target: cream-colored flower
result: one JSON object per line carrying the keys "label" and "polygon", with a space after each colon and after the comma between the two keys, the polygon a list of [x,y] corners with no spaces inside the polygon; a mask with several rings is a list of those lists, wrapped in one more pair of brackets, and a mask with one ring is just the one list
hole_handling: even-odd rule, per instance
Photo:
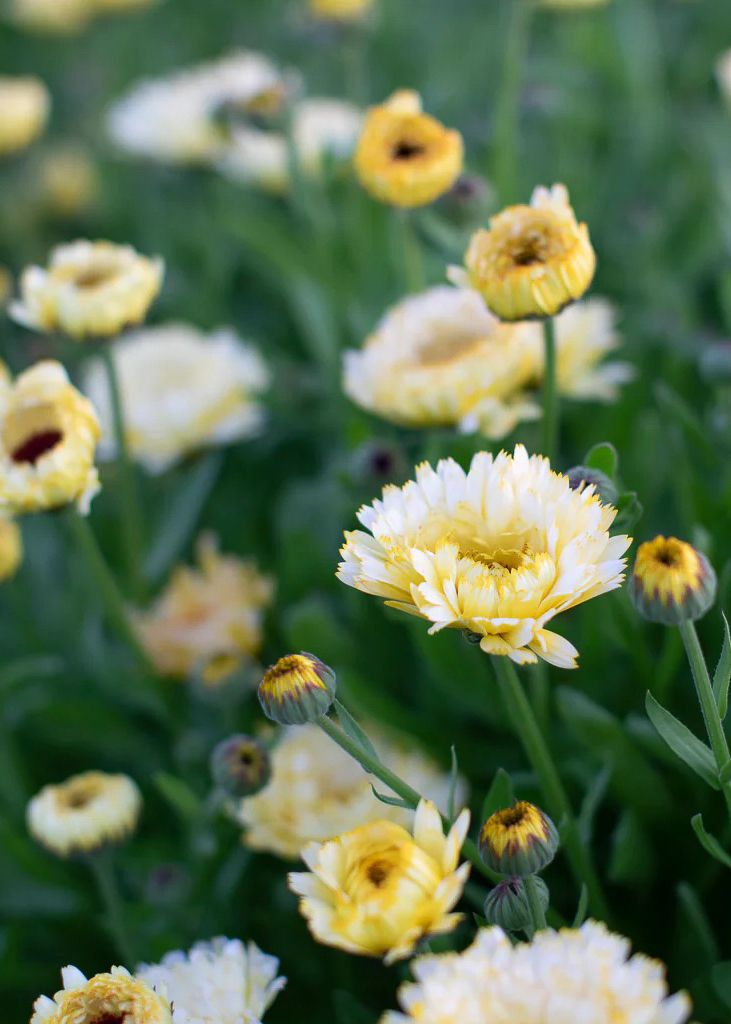
{"label": "cream-colored flower", "polygon": [[33,32],[64,35],[77,33],[86,27],[95,13],[95,0],[10,0],[10,16],[19,26]]}
{"label": "cream-colored flower", "polygon": [[458,867],[460,851],[469,827],[469,811],[463,811],[445,838],[440,815],[433,802],[421,800],[414,815],[413,836],[401,826],[386,820],[372,821],[320,845],[312,843],[301,853],[310,873],[289,873],[288,887],[300,897],[300,909],[317,941],[360,955],[384,957],[386,964],[408,956],[423,937],[452,931],[463,915],[450,913],[460,898],[471,867],[467,862]]}
{"label": "cream-colored flower", "polygon": [[208,533],[199,538],[196,548],[198,568],[180,566],[174,572],[168,585],[149,610],[134,612],[133,623],[141,642],[158,671],[165,676],[183,679],[197,669],[202,670],[205,683],[215,684],[241,663],[252,659],[261,646],[263,612],[272,599],[273,585],[270,579],[261,575],[253,563],[219,553],[216,538]]}
{"label": "cream-colored flower", "polygon": [[11,579],[16,573],[22,561],[23,555],[22,534],[16,522],[4,515],[0,515],[0,581]]}
{"label": "cream-colored flower", "polygon": [[424,956],[411,965],[417,983],[403,985],[398,994],[403,1013],[386,1013],[380,1024],[488,1024],[549,1024],[576,1024],[580,1021],[595,1024],[685,1024],[690,1014],[690,1001],[684,992],[669,997],[663,964],[640,955],[629,956],[630,945],[627,939],[608,931],[604,924],[589,921],[580,928],[541,932],[529,943],[514,946],[500,928],[481,929],[472,945],[462,953]]}
{"label": "cream-colored flower", "polygon": [[0,390],[0,507],[15,515],[55,508],[75,502],[83,513],[88,512],[90,502],[99,489],[98,475],[94,463],[95,448],[100,434],[100,427],[92,404],[72,386],[63,367],[55,361],[42,361],[19,375],[12,385],[3,380]]}
{"label": "cream-colored flower", "polygon": [[[619,387],[635,377],[634,367],[625,362],[602,363],[606,356],[622,344],[616,329],[616,310],[610,302],[601,298],[589,298],[571,305],[555,318],[556,338],[557,380],[560,393],[575,399],[594,399],[607,402],[617,400]],[[538,352],[543,365],[543,346],[538,346]]]}
{"label": "cream-colored flower", "polygon": [[0,156],[13,154],[27,148],[42,132],[46,124],[50,109],[50,95],[45,85],[39,79],[32,77],[16,77],[0,76]]}
{"label": "cream-colored flower", "polygon": [[731,109],[731,49],[723,52],[718,58],[715,65],[716,77],[720,91],[724,99]]}
{"label": "cream-colored flower", "polygon": [[48,270],[34,265],[23,270],[20,284],[21,298],[9,306],[10,315],[18,322],[29,328],[45,332],[59,330],[77,340],[114,336],[127,327],[136,325],[143,321],[152,302],[160,291],[164,272],[164,262],[158,257],[150,259],[139,254],[131,247],[102,241],[79,240],[56,248],[52,251]]}
{"label": "cream-colored flower", "polygon": [[41,202],[53,215],[62,218],[72,218],[85,213],[94,202],[98,193],[99,183],[96,167],[85,150],[76,146],[59,147],[44,155],[39,164],[37,174],[37,186]]}
{"label": "cream-colored flower", "polygon": [[119,1022],[126,1024],[171,1024],[173,1018],[169,1001],[166,996],[156,994],[144,981],[133,978],[124,967],[112,967],[110,972],[96,975],[88,980],[76,967],[68,966],[62,969],[63,988],[54,995],[53,999],[41,995],[34,1004],[34,1011],[30,1024],[97,1024]]}
{"label": "cream-colored flower", "polygon": [[113,775],[98,771],[90,771],[72,777],[59,785],[46,785],[30,802],[27,809],[27,820],[29,831],[38,842],[56,854],[63,857],[83,853],[91,853],[106,845],[119,842],[133,832],[136,827],[141,808],[141,796],[138,788],[130,777],[120,774]]}
{"label": "cream-colored flower", "polygon": [[518,664],[532,663],[541,658],[564,669],[576,667],[577,650],[564,638],[546,628],[557,614],[621,585],[626,561],[621,557],[631,542],[629,537],[608,535],[617,510],[601,503],[593,486],[572,491],[568,477],[552,471],[547,458],[529,455],[521,444],[513,454],[476,453],[467,473],[452,459],[441,460],[435,470],[426,462],[416,468],[416,481],[384,488],[382,499],[361,508],[357,516],[367,531],[347,532],[337,576],[347,585],[385,599],[388,605],[431,622],[430,634],[448,627],[474,632],[486,654],[507,655]]}
{"label": "cream-colored flower", "polygon": [[312,15],[316,18],[345,23],[360,21],[372,11],[375,5],[375,0],[309,0],[309,8]]}
{"label": "cream-colored flower", "polygon": [[534,323],[502,324],[488,312],[480,295],[472,290],[437,286],[398,302],[386,315],[360,351],[345,352],[343,386],[347,395],[357,404],[392,421],[409,426],[457,425],[468,430],[477,429],[490,438],[503,438],[521,419],[535,419],[541,411],[524,391],[536,376],[541,362],[542,340],[539,328]]}
{"label": "cream-colored flower", "polygon": [[230,133],[218,116],[227,107],[242,117],[277,111],[292,86],[292,81],[264,55],[250,51],[236,51],[221,59],[178,72],[168,77],[143,81],[111,108],[107,123],[108,131],[113,141],[123,150],[167,163],[206,163],[220,158],[226,152]]}
{"label": "cream-colored flower", "polygon": [[[262,410],[256,399],[269,383],[268,369],[256,350],[242,343],[231,329],[222,329],[207,335],[188,324],[169,324],[132,333],[116,342],[110,351],[117,373],[124,417],[127,444],[132,456],[153,473],[162,472],[186,455],[208,446],[228,443],[251,436],[257,432],[262,422]],[[88,365],[84,380],[84,390],[97,408],[103,427],[100,455],[103,460],[114,457],[116,450],[113,425],[113,413],[107,373],[100,360],[94,359]]]}
{"label": "cream-colored flower", "polygon": [[[271,777],[266,787],[253,796],[240,801],[236,817],[245,828],[244,842],[252,849],[273,853],[294,860],[308,843],[325,841],[367,822],[386,819],[406,827],[412,824],[414,812],[381,803],[373,794],[371,777],[315,724],[284,728],[271,755]],[[367,731],[383,762],[419,792],[427,796],[446,814],[451,780],[421,752],[370,727]],[[467,787],[460,778],[455,795],[457,807],[464,802]],[[380,791],[393,796],[385,786],[379,786]]]}
{"label": "cream-colored flower", "polygon": [[158,965],[144,964],[137,968],[136,976],[156,991],[170,999],[173,1007],[173,1024],[260,1024],[264,1014],[286,983],[286,978],[277,976],[279,962],[277,958],[263,953],[252,941],[245,946],[240,940],[217,938],[209,942],[199,942],[187,953],[180,951],[168,953]]}

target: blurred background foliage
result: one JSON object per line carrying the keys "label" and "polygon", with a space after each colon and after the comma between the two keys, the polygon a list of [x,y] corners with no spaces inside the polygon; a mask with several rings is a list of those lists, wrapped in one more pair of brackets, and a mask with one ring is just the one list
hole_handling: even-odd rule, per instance
{"label": "blurred background foliage", "polygon": [[[293,0],[167,0],[146,12],[102,21],[74,39],[29,36],[4,23],[0,29],[1,72],[38,74],[53,91],[53,116],[44,141],[0,169],[0,262],[17,274],[26,262],[44,262],[50,245],[78,236],[110,238],[166,258],[167,281],[149,321],[188,320],[206,329],[228,323],[257,344],[274,369],[268,427],[258,439],[192,461],[143,485],[152,583],[159,584],[174,557],[189,557],[198,524],[218,531],[224,551],[252,555],[277,581],[277,601],[267,623],[263,663],[293,649],[310,649],[336,668],[343,696],[356,711],[412,735],[446,767],[454,743],[477,810],[498,767],[506,768],[522,796],[540,797],[504,718],[489,660],[454,633],[428,638],[424,627],[337,583],[333,575],[342,531],[353,527],[355,509],[388,482],[405,479],[415,461],[451,454],[464,461],[484,442],[445,431],[413,433],[388,426],[354,409],[339,389],[340,351],[359,341],[407,287],[393,219],[345,177],[307,185],[286,200],[237,187],[208,172],[152,166],[115,155],[105,137],[104,111],[135,80],[217,56],[236,46],[258,49],[301,71],[308,93],[375,102],[402,85],[421,89],[427,109],[465,135],[469,170],[492,181],[492,204],[527,199],[534,184],[564,181],[580,218],[587,220],[600,262],[593,292],[612,298],[620,311],[624,351],[639,373],[615,407],[564,403],[562,469],[577,463],[592,444],[609,439],[620,452],[622,483],[637,492],[645,510],[636,537],[673,532],[705,548],[720,574],[720,605],[728,610],[731,569],[731,348],[710,367],[708,351],[731,333],[731,120],[714,83],[714,61],[731,39],[731,6],[724,0],[621,0],[587,13],[523,12],[519,0],[382,0],[378,21],[361,34],[315,30]],[[65,534],[62,515],[23,521],[26,560],[19,577],[0,591],[0,972],[4,1021],[25,1021],[35,995],[56,990],[59,967],[70,961],[91,973],[117,959],[84,868],[47,857],[25,834],[24,803],[41,785],[91,767],[130,773],[144,788],[145,808],[140,834],[120,852],[125,896],[145,960],[218,933],[251,938],[280,959],[290,984],[266,1018],[366,1023],[377,1019],[406,970],[355,959],[311,942],[286,885],[283,862],[244,850],[236,827],[210,811],[207,759],[214,743],[234,729],[255,729],[262,720],[249,677],[216,691],[147,679],[104,628],[97,600]],[[621,591],[575,611],[565,621],[567,635],[581,650],[581,670],[527,669],[531,692],[609,888],[613,926],[670,966],[672,987],[690,986],[706,1024],[730,1019],[729,975],[728,876],[698,845],[688,818],[701,809],[710,829],[722,834],[722,804],[664,748],[643,713],[646,689],[700,732],[700,719],[677,635],[640,622]],[[39,199],[37,169],[45,151],[70,140],[87,148],[99,168],[100,190],[93,207],[77,219],[51,218]],[[442,203],[416,217],[431,283],[443,280],[445,263],[457,261],[474,222]],[[90,519],[111,563],[121,566],[113,469]],[[2,320],[2,354],[14,370],[57,348]],[[570,922],[578,897],[561,857],[547,873],[555,907]],[[515,155],[504,148],[506,90],[519,89],[519,141]],[[711,665],[721,644],[721,618],[715,608],[700,626]],[[516,437],[534,448],[538,428],[523,424]],[[71,369],[83,353],[62,351]]]}

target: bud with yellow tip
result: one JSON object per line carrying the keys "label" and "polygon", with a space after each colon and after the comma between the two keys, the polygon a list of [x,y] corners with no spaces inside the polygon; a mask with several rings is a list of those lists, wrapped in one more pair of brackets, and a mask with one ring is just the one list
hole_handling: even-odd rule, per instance
{"label": "bud with yellow tip", "polygon": [[558,831],[550,818],[536,806],[526,801],[519,801],[511,807],[497,811],[487,819],[481,830],[479,840],[480,853],[486,865],[500,874],[523,877],[540,872],[553,860],[559,845]]}
{"label": "bud with yellow tip", "polygon": [[335,672],[314,656],[303,652],[285,656],[268,669],[259,686],[258,695],[264,713],[270,720],[283,725],[302,724],[322,718],[331,706],[336,690]]}

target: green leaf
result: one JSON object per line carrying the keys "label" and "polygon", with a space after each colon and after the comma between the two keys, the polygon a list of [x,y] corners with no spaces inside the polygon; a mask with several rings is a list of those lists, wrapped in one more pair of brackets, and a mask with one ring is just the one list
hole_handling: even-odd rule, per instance
{"label": "green leaf", "polygon": [[199,817],[202,810],[202,802],[197,795],[183,780],[169,773],[159,772],[153,776],[153,782],[161,794],[168,802],[180,817],[187,823],[194,821]]}
{"label": "green leaf", "polygon": [[380,762],[381,759],[372,743],[364,731],[340,701],[336,699],[334,705],[339,723],[343,731],[351,739],[360,746],[363,751],[371,757]]}
{"label": "green leaf", "polygon": [[372,1024],[375,1015],[361,1003],[348,991],[337,989],[332,994],[336,1024]]}
{"label": "green leaf", "polygon": [[588,908],[588,889],[586,884],[582,884],[576,913],[572,924],[572,928],[579,928],[585,919]]}
{"label": "green leaf", "polygon": [[509,775],[503,768],[499,768],[494,777],[491,785],[482,805],[481,812],[480,825],[486,821],[496,811],[513,805],[515,801],[514,789]]}
{"label": "green leaf", "polygon": [[719,957],[719,950],[713,931],[702,903],[695,891],[689,884],[683,882],[678,885],[677,892],[680,916],[679,927],[684,939],[684,960],[693,959],[695,973],[699,973],[710,964],[715,963]]}
{"label": "green leaf", "polygon": [[377,791],[372,784],[371,788],[374,796],[381,802],[390,806],[398,807],[409,810],[414,810],[413,806],[402,798],[395,796],[389,796]]}
{"label": "green leaf", "polygon": [[720,789],[717,770],[712,751],[686,727],[659,703],[648,690],[645,703],[648,716],[660,735],[677,756],[712,788]]}
{"label": "green leaf", "polygon": [[725,866],[731,869],[731,857],[723,848],[717,839],[712,835],[706,831],[703,822],[702,816],[699,812],[691,820],[691,824],[700,843],[709,854]]}
{"label": "green leaf", "polygon": [[459,771],[457,755],[455,746],[453,744],[450,749],[451,753],[451,760],[450,781],[447,807],[447,811],[450,821],[453,821],[455,817],[455,800],[459,777]]}
{"label": "green leaf", "polygon": [[721,721],[725,719],[728,709],[729,687],[731,680],[731,633],[728,620],[722,611],[724,634],[721,652],[713,679],[713,690]]}
{"label": "green leaf", "polygon": [[643,506],[634,491],[628,491],[620,495],[617,501],[618,514],[615,523],[615,527],[625,530],[631,530],[642,517],[644,510]]}
{"label": "green leaf", "polygon": [[724,961],[713,966],[711,970],[711,979],[714,990],[716,994],[722,1001],[726,1007],[731,1008],[731,961]]}
{"label": "green leaf", "polygon": [[731,781],[731,758],[721,768],[718,774],[719,781],[721,785],[724,785]]}
{"label": "green leaf", "polygon": [[619,457],[616,448],[609,442],[602,442],[593,446],[584,457],[583,464],[607,475],[610,479],[614,479],[618,471]]}
{"label": "green leaf", "polygon": [[640,815],[632,811],[627,811],[622,814],[612,838],[612,850],[608,870],[609,878],[615,883],[636,886],[649,884],[656,875],[657,867],[655,852]]}
{"label": "green leaf", "polygon": [[583,799],[578,819],[578,826],[583,842],[588,845],[591,841],[593,830],[593,823],[595,815],[606,793],[613,772],[608,764],[603,769],[595,776]]}

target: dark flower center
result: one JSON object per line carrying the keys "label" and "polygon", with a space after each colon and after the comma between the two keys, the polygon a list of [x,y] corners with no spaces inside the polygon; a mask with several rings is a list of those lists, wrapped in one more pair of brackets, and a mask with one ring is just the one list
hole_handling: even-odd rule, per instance
{"label": "dark flower center", "polygon": [[100,1016],[95,1016],[88,1024],[125,1024],[129,1019],[126,1014],[105,1012]]}
{"label": "dark flower center", "polygon": [[391,869],[391,865],[386,861],[376,861],[367,868],[367,875],[369,880],[377,889],[386,881]]}
{"label": "dark flower center", "polygon": [[396,160],[408,160],[420,155],[425,151],[423,146],[405,141],[401,141],[393,148],[393,158]]}
{"label": "dark flower center", "polygon": [[63,436],[60,430],[51,429],[33,434],[20,445],[13,450],[11,457],[15,463],[26,463],[35,464],[39,458],[53,449],[61,441]]}

